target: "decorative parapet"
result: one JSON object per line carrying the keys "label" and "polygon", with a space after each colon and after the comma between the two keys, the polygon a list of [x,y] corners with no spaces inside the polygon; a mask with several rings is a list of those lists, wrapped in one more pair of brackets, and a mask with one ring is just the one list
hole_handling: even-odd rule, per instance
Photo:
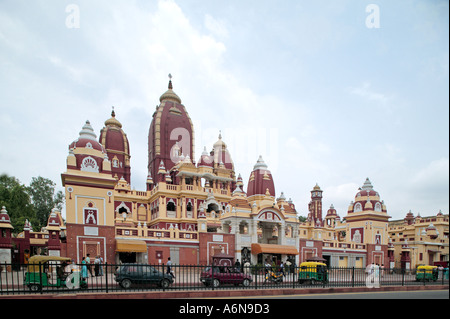
{"label": "decorative parapet", "polygon": [[198,231],[188,231],[180,230],[176,227],[172,227],[169,229],[149,229],[146,227],[141,227],[116,227],[116,236],[131,238],[138,238],[144,240],[168,240],[179,239],[185,241],[198,241]]}

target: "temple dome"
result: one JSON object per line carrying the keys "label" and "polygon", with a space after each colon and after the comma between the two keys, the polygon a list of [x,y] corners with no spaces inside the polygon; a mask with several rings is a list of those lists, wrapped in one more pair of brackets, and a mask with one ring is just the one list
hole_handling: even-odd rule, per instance
{"label": "temple dome", "polygon": [[0,228],[12,228],[10,229],[14,228],[12,227],[10,218],[8,214],[5,206],[2,206],[2,208],[0,211]]}
{"label": "temple dome", "polygon": [[213,167],[213,159],[207,151],[205,146],[204,149],[204,150],[197,164],[197,167],[205,166],[209,167]]}
{"label": "temple dome", "polygon": [[332,203],[329,209],[328,209],[326,217],[327,216],[337,216],[337,212],[336,209],[335,209],[333,204]]}
{"label": "temple dome", "polygon": [[260,155],[257,162],[254,166],[253,170],[262,169],[267,169],[268,167],[266,163],[264,161],[261,155]]}
{"label": "temple dome", "polygon": [[105,121],[105,126],[113,126],[117,127],[122,128],[122,124],[115,118],[115,113],[113,108],[111,115],[111,118]]}
{"label": "temple dome", "polygon": [[100,153],[104,153],[105,150],[101,144],[97,141],[97,137],[88,119],[83,126],[81,131],[79,133],[79,137],[69,145],[69,149],[76,149],[85,148],[92,149],[102,152]]}
{"label": "temple dome", "polygon": [[234,170],[234,164],[232,160],[231,155],[227,147],[226,143],[222,140],[222,136],[219,132],[218,140],[214,143],[212,153],[211,151],[211,155],[213,158],[214,162],[213,166],[218,167],[222,165],[227,169],[232,170]]}
{"label": "temple dome", "polygon": [[96,139],[96,135],[89,121],[86,121],[79,134],[79,137],[69,145],[69,154],[67,158],[67,164],[68,168],[89,172],[99,173],[105,171],[110,171],[110,166],[105,148]]}
{"label": "temple dome", "polygon": [[252,171],[247,186],[247,196],[249,197],[255,195],[268,195],[274,197],[276,196],[275,191],[274,182],[271,173],[267,168],[268,167],[262,158],[262,156],[260,156]]}
{"label": "temple dome", "polygon": [[99,141],[106,151],[108,158],[111,162],[112,170],[112,175],[117,177],[119,179],[123,177],[129,184],[131,179],[130,150],[127,134],[123,131],[121,123],[116,118],[115,110],[113,109],[111,113],[111,118],[105,121],[105,127],[103,127],[100,133]]}
{"label": "temple dome", "polygon": [[169,84],[168,89],[160,98],[160,103],[153,114],[152,119],[148,133],[148,170],[153,178],[157,178],[159,163],[163,160],[166,170],[170,171],[173,167],[179,163],[182,154],[186,158],[188,155],[192,162],[195,158],[195,145],[193,124],[187,111],[180,98],[173,92],[172,87],[171,75],[169,73]]}
{"label": "temple dome", "polygon": [[[168,90],[160,96],[160,102],[167,100],[175,102],[181,104],[181,100],[179,96],[173,91],[173,88],[171,80],[170,81],[169,80]],[[169,73],[169,78],[171,79],[171,75]]]}
{"label": "temple dome", "polygon": [[366,211],[373,211],[378,212],[387,213],[385,204],[380,198],[380,196],[378,192],[374,190],[369,178],[366,179],[362,187],[360,188],[355,196],[355,201],[350,204],[348,213],[352,213]]}

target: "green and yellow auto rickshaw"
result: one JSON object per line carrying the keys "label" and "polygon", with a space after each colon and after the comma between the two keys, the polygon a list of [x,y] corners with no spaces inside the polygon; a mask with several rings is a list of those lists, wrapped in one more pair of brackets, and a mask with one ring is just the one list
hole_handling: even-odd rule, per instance
{"label": "green and yellow auto rickshaw", "polygon": [[48,256],[33,256],[29,258],[27,269],[24,278],[24,285],[28,287],[32,291],[40,291],[43,287],[66,288],[74,289],[79,288],[87,288],[87,284],[84,278],[81,277],[81,273],[77,266],[70,267],[71,259],[66,257]]}
{"label": "green and yellow auto rickshaw", "polygon": [[416,272],[416,281],[431,281],[429,280],[436,281],[438,278],[438,266],[422,265],[417,267]]}
{"label": "green and yellow auto rickshaw", "polygon": [[304,262],[300,264],[298,274],[298,282],[301,284],[313,284],[319,282],[324,284],[328,282],[328,274],[327,265],[323,263],[317,262]]}

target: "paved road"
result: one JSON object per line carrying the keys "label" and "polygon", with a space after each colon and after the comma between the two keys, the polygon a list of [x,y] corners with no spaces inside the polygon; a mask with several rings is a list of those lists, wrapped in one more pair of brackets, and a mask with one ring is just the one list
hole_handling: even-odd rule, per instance
{"label": "paved road", "polygon": [[288,295],[278,296],[258,296],[257,299],[449,299],[449,290],[433,290],[411,291],[402,291],[380,292],[376,292],[375,290],[372,292],[344,293],[316,294]]}

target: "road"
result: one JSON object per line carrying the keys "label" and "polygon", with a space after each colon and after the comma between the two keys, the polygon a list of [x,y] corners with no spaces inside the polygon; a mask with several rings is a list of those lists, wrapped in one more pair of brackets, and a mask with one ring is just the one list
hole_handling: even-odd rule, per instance
{"label": "road", "polygon": [[271,296],[259,296],[255,298],[262,299],[449,299],[449,290],[432,290],[410,291],[404,291],[376,292],[375,290],[371,292],[343,293],[334,293],[324,294],[320,293],[314,294],[289,295]]}

